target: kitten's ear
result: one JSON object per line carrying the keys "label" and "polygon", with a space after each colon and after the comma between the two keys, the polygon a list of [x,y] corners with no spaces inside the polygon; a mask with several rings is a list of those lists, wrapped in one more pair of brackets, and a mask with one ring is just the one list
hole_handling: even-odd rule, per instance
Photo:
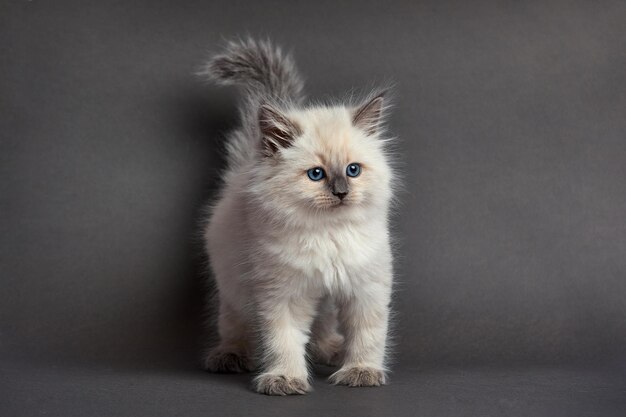
{"label": "kitten's ear", "polygon": [[302,133],[300,128],[277,109],[271,105],[263,104],[259,110],[259,124],[262,136],[263,153],[267,156],[272,156],[282,148],[287,148],[293,145],[295,138]]}
{"label": "kitten's ear", "polygon": [[379,131],[383,121],[383,113],[385,108],[384,104],[384,93],[379,93],[354,110],[353,113],[353,125],[361,129],[369,135],[374,135]]}

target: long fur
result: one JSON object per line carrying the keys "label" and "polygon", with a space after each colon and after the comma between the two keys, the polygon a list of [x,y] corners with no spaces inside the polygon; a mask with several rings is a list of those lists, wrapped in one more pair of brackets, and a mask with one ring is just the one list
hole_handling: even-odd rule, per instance
{"label": "long fur", "polygon": [[[358,103],[304,106],[301,79],[291,58],[266,41],[231,41],[223,53],[213,58],[206,67],[206,74],[218,83],[241,85],[245,96],[241,109],[242,125],[227,138],[228,163],[220,196],[211,209],[204,236],[219,295],[219,343],[204,359],[205,367],[210,371],[231,372],[259,369],[254,388],[259,392],[273,395],[302,394],[310,389],[307,350],[315,360],[341,366],[329,379],[333,383],[354,386],[374,386],[386,383],[386,354],[390,299],[393,275],[388,216],[396,179],[390,164],[383,124],[388,101],[380,90]],[[307,175],[307,169],[322,167],[327,176],[320,181],[312,181]],[[346,177],[346,166],[360,163],[361,173],[355,177]]]}
{"label": "long fur", "polygon": [[240,108],[241,128],[231,133],[226,144],[228,165],[231,169],[244,165],[254,154],[257,147],[255,142],[259,134],[258,111],[260,105],[267,102],[280,103],[284,106],[293,106],[298,105],[304,100],[303,89],[304,85],[291,56],[284,54],[280,48],[274,46],[267,40],[258,41],[251,39],[229,41],[222,53],[214,56],[207,64],[200,74],[220,85],[239,85],[244,91],[244,101]]}

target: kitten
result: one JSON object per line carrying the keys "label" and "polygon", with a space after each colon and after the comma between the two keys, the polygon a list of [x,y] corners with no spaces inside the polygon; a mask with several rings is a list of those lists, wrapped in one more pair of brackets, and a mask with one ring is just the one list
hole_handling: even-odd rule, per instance
{"label": "kitten", "polygon": [[392,280],[392,257],[388,227],[388,214],[394,178],[382,133],[382,124],[386,107],[383,93],[373,93],[359,105],[303,105],[302,82],[291,59],[269,43],[248,40],[229,43],[224,53],[216,56],[208,63],[206,74],[219,83],[241,85],[247,98],[241,109],[242,126],[231,134],[227,143],[227,168],[220,197],[212,207],[205,233],[206,244],[219,295],[219,344],[204,357],[205,369],[216,372],[241,372],[260,367],[260,373],[253,381],[257,392],[272,395],[303,394],[310,390],[307,348],[315,361],[341,366],[329,379],[331,383],[352,386],[378,386],[386,382],[385,356]]}

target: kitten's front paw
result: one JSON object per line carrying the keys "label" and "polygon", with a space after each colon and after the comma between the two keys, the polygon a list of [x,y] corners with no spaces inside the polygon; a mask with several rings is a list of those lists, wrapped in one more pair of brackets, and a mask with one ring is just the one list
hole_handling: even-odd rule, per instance
{"label": "kitten's front paw", "polygon": [[298,378],[283,376],[284,375],[263,374],[255,379],[255,387],[257,392],[268,395],[294,395],[298,394],[300,395],[305,394],[312,388],[306,380]]}
{"label": "kitten's front paw", "polygon": [[243,373],[251,370],[251,365],[249,360],[244,355],[232,352],[223,351],[218,349],[215,349],[208,354],[204,360],[203,367],[206,371],[218,373]]}
{"label": "kitten's front paw", "polygon": [[383,385],[386,383],[386,379],[384,371],[369,367],[352,367],[350,368],[342,368],[329,377],[329,382],[338,385],[345,385],[351,387],[371,387]]}

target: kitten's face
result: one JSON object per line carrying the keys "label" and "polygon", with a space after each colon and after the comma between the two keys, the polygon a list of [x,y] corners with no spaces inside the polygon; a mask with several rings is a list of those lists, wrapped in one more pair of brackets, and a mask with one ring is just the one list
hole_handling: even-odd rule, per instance
{"label": "kitten's face", "polygon": [[391,173],[384,150],[384,143],[375,132],[355,124],[354,110],[342,107],[316,108],[285,114],[298,132],[288,146],[278,148],[277,153],[266,157],[263,170],[262,187],[267,202],[281,211],[290,213],[319,215],[324,217],[349,215],[361,210],[373,207],[386,207],[391,195]]}

